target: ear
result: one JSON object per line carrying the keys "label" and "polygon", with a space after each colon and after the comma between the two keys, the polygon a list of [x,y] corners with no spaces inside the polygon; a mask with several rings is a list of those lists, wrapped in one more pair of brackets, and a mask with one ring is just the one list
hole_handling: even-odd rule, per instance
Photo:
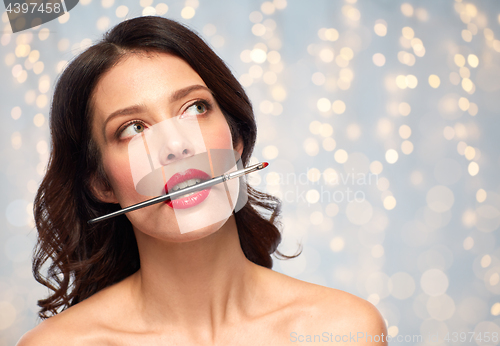
{"label": "ear", "polygon": [[94,196],[99,200],[104,203],[108,203],[117,204],[119,203],[110,185],[99,179],[95,177],[91,179],[91,191]]}
{"label": "ear", "polygon": [[240,138],[238,142],[234,148],[234,150],[235,150],[239,153],[240,157],[241,157],[243,150],[244,146],[243,145],[243,140]]}

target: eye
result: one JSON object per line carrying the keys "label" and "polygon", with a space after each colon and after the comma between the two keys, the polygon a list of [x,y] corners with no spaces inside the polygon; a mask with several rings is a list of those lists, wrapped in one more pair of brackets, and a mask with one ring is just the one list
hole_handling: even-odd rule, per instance
{"label": "eye", "polygon": [[120,138],[125,138],[132,137],[138,134],[143,132],[145,130],[145,126],[143,123],[135,121],[135,122],[130,123],[123,128],[120,133]]}
{"label": "eye", "polygon": [[199,101],[189,106],[184,113],[185,114],[189,116],[195,116],[200,115],[205,113],[208,109],[207,105],[203,102],[201,101]]}

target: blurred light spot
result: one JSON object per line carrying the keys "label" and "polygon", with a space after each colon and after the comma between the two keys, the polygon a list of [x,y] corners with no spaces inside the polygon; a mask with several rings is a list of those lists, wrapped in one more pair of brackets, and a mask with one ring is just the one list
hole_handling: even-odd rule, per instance
{"label": "blurred light spot", "polygon": [[[325,209],[325,213],[330,217],[334,217],[338,214],[339,210],[339,208],[337,204],[333,203],[329,203],[326,207]],[[333,242],[333,239],[332,240]]]}
{"label": "blurred light spot", "polygon": [[402,34],[406,39],[411,40],[414,36],[414,30],[410,27],[404,27],[402,30]]}
{"label": "blurred light spot", "polygon": [[334,155],[335,161],[339,163],[345,163],[348,159],[348,155],[346,151],[342,149],[340,149],[336,151]]}
{"label": "blurred light spot", "polygon": [[262,154],[265,159],[269,159],[270,160],[275,158],[278,156],[279,152],[277,147],[273,145],[267,145],[263,150]]}
{"label": "blurred light spot", "polygon": [[462,67],[465,65],[465,58],[464,56],[460,54],[456,54],[454,57],[454,61],[457,66]]}
{"label": "blurred light spot", "polygon": [[256,36],[262,36],[266,33],[266,29],[264,25],[260,23],[257,23],[252,26],[252,33]]}
{"label": "blurred light spot", "polygon": [[328,137],[332,135],[333,133],[333,128],[330,124],[326,123],[321,125],[319,134],[324,137]]}
{"label": "blurred light spot", "polygon": [[268,1],[267,1],[263,3],[262,3],[261,7],[261,11],[265,14],[270,15],[274,13],[275,11],[275,6],[272,2]]}
{"label": "blurred light spot", "polygon": [[373,213],[373,209],[371,204],[366,200],[362,200],[361,202],[354,200],[348,202],[346,209],[346,215],[350,222],[355,225],[363,225],[368,223],[372,219]]}
{"label": "blurred light spot", "polygon": [[384,248],[382,245],[378,244],[373,247],[372,246],[371,254],[373,258],[381,258],[383,255],[384,257]]}
{"label": "blurred light spot", "polygon": [[285,0],[273,0],[273,3],[276,9],[281,10],[287,7],[287,1]]}
{"label": "blurred light spot", "polygon": [[342,12],[344,16],[351,20],[356,21],[358,21],[360,18],[360,13],[358,9],[349,5],[344,5],[342,8]]}
{"label": "blurred light spot", "polygon": [[15,149],[19,149],[22,145],[22,138],[20,133],[18,132],[14,132],[11,136],[11,143],[13,148]]}
{"label": "blurred light spot", "polygon": [[463,40],[467,42],[471,42],[472,40],[473,35],[472,34],[469,30],[462,30],[462,33],[461,33]]}
{"label": "blurred light spot", "polygon": [[380,302],[380,298],[378,294],[372,293],[367,297],[367,301],[374,305],[376,305]]}
{"label": "blurred light spot", "polygon": [[409,17],[413,16],[413,14],[414,10],[412,5],[408,3],[403,3],[401,6],[401,11],[404,16]]}
{"label": "blurred light spot", "polygon": [[253,61],[257,63],[262,63],[266,61],[267,57],[267,55],[265,51],[261,49],[253,49],[250,54],[250,56]]}
{"label": "blurred light spot", "polygon": [[387,35],[387,23],[383,20],[380,19],[376,21],[374,27],[374,31],[376,34],[377,35],[382,37]]}
{"label": "blurred light spot", "polygon": [[277,76],[274,72],[270,71],[266,71],[263,76],[263,80],[266,84],[271,85],[275,84],[277,81]]}
{"label": "blurred light spot", "polygon": [[388,285],[390,293],[392,296],[400,300],[406,299],[412,296],[415,290],[415,282],[412,276],[405,272],[399,272],[392,275],[389,280]]}
{"label": "blurred light spot", "polygon": [[6,330],[12,326],[17,317],[18,312],[14,306],[9,302],[5,301],[0,301],[0,330]]}
{"label": "blurred light spot", "polygon": [[383,203],[385,209],[390,210],[394,209],[396,205],[396,199],[392,196],[388,196],[384,198]]}
{"label": "blurred light spot", "polygon": [[413,185],[418,185],[422,183],[423,181],[423,176],[421,172],[417,171],[413,171],[410,175],[410,180]]}
{"label": "blurred light spot", "polygon": [[337,172],[332,168],[328,168],[324,170],[323,174],[323,178],[325,182],[325,184],[330,185],[338,185],[339,181],[338,179],[339,177]]}
{"label": "blurred light spot", "polygon": [[487,268],[491,263],[491,256],[487,255],[484,255],[481,259],[481,267],[483,268]]}
{"label": "blurred light spot", "polygon": [[470,103],[468,99],[464,97],[461,97],[458,101],[459,108],[463,111],[467,111],[469,107]]}
{"label": "blurred light spot", "polygon": [[36,149],[37,147],[37,152],[40,154],[46,154],[48,151],[48,145],[46,141],[44,140],[40,140],[37,144]]}
{"label": "blurred light spot", "polygon": [[331,49],[327,48],[321,50],[319,56],[322,61],[328,63],[334,60],[334,53]]}
{"label": "blurred light spot", "polygon": [[49,36],[50,32],[48,28],[44,28],[40,30],[38,34],[39,39],[42,41],[46,40]]}
{"label": "blurred light spot", "polygon": [[439,321],[443,321],[448,319],[452,317],[455,311],[455,304],[452,298],[445,294],[437,296],[431,296],[428,300],[426,306],[428,312],[431,317]]}
{"label": "blurred light spot", "polygon": [[398,108],[399,114],[405,116],[409,115],[411,111],[411,107],[408,103],[404,102],[403,102],[399,104]]}
{"label": "blurred light spot", "polygon": [[280,176],[278,173],[274,172],[271,172],[266,175],[266,183],[269,185],[279,185],[280,181]]}
{"label": "blurred light spot", "polygon": [[316,225],[316,226],[321,224],[323,221],[324,220],[323,213],[319,212],[320,211],[316,211],[312,213],[311,212],[310,219],[311,224]]}
{"label": "blurred light spot", "polygon": [[119,18],[123,18],[128,14],[129,10],[127,6],[121,5],[116,8],[115,15]]}
{"label": "blurred light spot", "polygon": [[369,168],[371,172],[372,173],[376,175],[380,174],[383,170],[383,166],[381,162],[379,161],[374,161],[370,164]]}
{"label": "blurred light spot", "polygon": [[345,112],[346,108],[346,107],[345,103],[341,100],[335,100],[331,106],[334,113],[338,114],[342,114]]}
{"label": "blurred light spot", "polygon": [[329,137],[327,138],[325,138],[322,143],[323,148],[327,151],[333,151],[336,147],[336,142],[333,138]]}
{"label": "blurred light spot", "polygon": [[334,237],[330,242],[330,249],[334,252],[339,252],[343,250],[345,246],[345,242],[343,238],[341,237]]}
{"label": "blurred light spot", "polygon": [[476,193],[476,200],[480,203],[484,202],[486,200],[487,196],[487,194],[485,190],[483,189],[479,189]]}
{"label": "blurred light spot", "polygon": [[401,138],[406,139],[410,137],[411,135],[411,128],[407,125],[401,125],[399,129],[399,136],[400,134]]}
{"label": "blurred light spot", "polygon": [[326,80],[325,76],[320,72],[317,72],[313,74],[311,79],[314,84],[319,86],[324,84]]}
{"label": "blurred light spot", "polygon": [[462,81],[462,87],[465,91],[469,92],[472,91],[473,87],[474,87],[473,82],[468,78],[463,78]]}
{"label": "blurred light spot", "polygon": [[307,173],[308,180],[312,182],[318,182],[321,177],[321,172],[316,168],[311,168]]}
{"label": "blurred light spot", "polygon": [[318,202],[320,198],[320,195],[318,191],[314,189],[311,189],[307,191],[306,195],[306,199],[309,204],[313,204]]}
{"label": "blurred light spot", "polygon": [[[460,141],[457,145],[457,151],[460,155],[464,155],[465,154],[465,150],[467,146],[467,145],[464,141]],[[458,125],[455,130],[455,131],[457,134],[458,137],[458,130],[459,130]],[[463,137],[464,136],[459,136],[459,137]]]}
{"label": "blurred light spot", "polygon": [[490,311],[493,316],[499,316],[500,314],[500,303],[496,302],[498,303],[493,304],[491,308],[491,311]]}
{"label": "blurred light spot", "polygon": [[66,13],[59,17],[58,18],[59,23],[63,24],[67,22],[70,18],[70,14],[71,13],[67,12]]}
{"label": "blurred light spot", "polygon": [[[168,11],[169,8],[167,4],[163,3],[160,3],[156,5],[154,9],[155,9],[155,13],[160,16],[165,15]],[[128,8],[127,11],[128,13]]]}
{"label": "blurred light spot", "polygon": [[273,97],[276,101],[281,102],[285,100],[287,95],[286,91],[283,87],[279,86],[276,86],[272,88],[271,93]]}
{"label": "blurred light spot", "polygon": [[182,18],[186,19],[190,19],[194,17],[195,13],[195,9],[193,7],[187,6],[182,9],[181,14]]}
{"label": "blurred light spot", "polygon": [[[359,125],[355,123],[352,123],[348,125],[346,129],[347,138],[354,141],[355,140],[359,139],[359,138],[361,135],[361,129]],[[332,127],[332,131],[333,133],[333,129]]]}
{"label": "blurred light spot", "polygon": [[469,236],[469,237],[466,238],[463,243],[463,246],[465,250],[470,250],[474,246],[474,242],[473,238]]}
{"label": "blurred light spot", "polygon": [[404,154],[408,155],[412,153],[414,148],[412,141],[406,140],[402,142],[401,146],[401,150]]}
{"label": "blurred light spot", "polygon": [[251,50],[245,50],[240,54],[240,58],[243,62],[248,63],[252,62]]}
{"label": "blurred light spot", "polygon": [[380,191],[384,191],[388,189],[390,185],[389,179],[385,178],[387,177],[383,177],[379,179],[378,178],[377,187]]}
{"label": "blurred light spot", "polygon": [[43,72],[44,68],[44,63],[41,61],[39,61],[35,63],[33,67],[33,71],[35,74],[39,74]]}
{"label": "blurred light spot", "polygon": [[453,191],[449,188],[445,186],[441,185],[437,185],[428,190],[426,195],[426,199],[428,207],[433,211],[438,213],[442,213],[450,210],[454,203],[454,196]]}
{"label": "blurred light spot", "polygon": [[382,66],[385,64],[386,60],[384,55],[380,53],[375,53],[377,54],[374,54],[372,59],[374,64],[377,66],[381,67]]}
{"label": "blurred light spot", "polygon": [[109,8],[114,5],[114,0],[102,0],[101,3],[102,7],[105,8]]}
{"label": "blurred light spot", "polygon": [[36,98],[36,104],[39,108],[43,108],[47,105],[48,101],[48,99],[46,95],[42,94]]}
{"label": "blurred light spot", "polygon": [[474,148],[470,146],[468,146],[465,148],[464,155],[466,158],[466,159],[471,160],[475,158],[476,152]]}
{"label": "blurred light spot", "polygon": [[478,174],[479,170],[479,165],[475,162],[470,162],[468,166],[468,173],[472,176],[474,176]]}
{"label": "blurred light spot", "polygon": [[464,67],[460,67],[459,72],[460,76],[463,78],[470,78],[470,71],[467,67],[463,66]]}
{"label": "blurred light spot", "polygon": [[319,152],[319,145],[317,140],[313,138],[309,138],[305,140],[303,144],[303,147],[306,153],[310,156],[316,156]]}
{"label": "blurred light spot", "polygon": [[19,119],[21,116],[22,112],[20,107],[19,106],[15,106],[17,107],[12,108],[11,113],[11,117],[15,120]]}
{"label": "blurred light spot", "polygon": [[257,79],[261,77],[263,73],[263,69],[258,65],[252,65],[249,70],[249,74],[255,79]]}
{"label": "blurred light spot", "polygon": [[471,116],[473,116],[477,115],[478,111],[478,107],[476,103],[471,103],[470,102],[468,111]]}
{"label": "blurred light spot", "polygon": [[36,127],[40,127],[44,124],[45,120],[45,118],[43,114],[41,113],[39,113],[35,115],[33,119],[33,122]]}
{"label": "blurred light spot", "polygon": [[365,284],[365,288],[368,294],[377,294],[381,298],[386,298],[389,294],[389,290],[388,285],[389,279],[388,275],[382,272],[372,272],[366,277]]}
{"label": "blurred light spot", "polygon": [[398,159],[398,155],[397,151],[393,149],[390,149],[386,151],[385,158],[387,162],[392,164],[396,162]]}
{"label": "blurred light spot", "polygon": [[476,215],[476,214],[473,210],[469,209],[468,209],[464,211],[462,217],[462,222],[464,225],[465,226],[469,228],[474,226],[475,225],[477,220]]}
{"label": "blurred light spot", "polygon": [[272,64],[276,64],[280,62],[281,58],[281,56],[279,52],[274,50],[272,51],[270,51],[267,55],[267,60]]}
{"label": "blurred light spot", "polygon": [[326,112],[329,111],[332,105],[330,101],[326,98],[320,98],[317,102],[317,106],[318,110],[322,112]]}
{"label": "blurred light spot", "polygon": [[334,41],[338,40],[339,36],[339,32],[335,29],[334,28],[330,28],[325,30],[324,35],[325,39],[329,41]]}
{"label": "blurred light spot", "polygon": [[435,297],[444,294],[448,288],[449,282],[447,275],[442,271],[438,269],[434,268],[426,271],[422,274],[420,282],[422,290],[431,297]]}
{"label": "blurred light spot", "polygon": [[440,78],[436,75],[433,74],[429,76],[429,85],[433,88],[438,88],[440,84]]}
{"label": "blurred light spot", "polygon": [[250,13],[249,17],[250,21],[254,23],[258,23],[262,21],[263,20],[263,16],[261,12],[257,11],[254,11]]}

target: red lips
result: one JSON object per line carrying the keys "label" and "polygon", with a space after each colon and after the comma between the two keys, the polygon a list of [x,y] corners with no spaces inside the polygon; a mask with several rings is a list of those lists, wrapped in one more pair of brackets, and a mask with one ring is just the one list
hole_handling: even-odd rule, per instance
{"label": "red lips", "polygon": [[[211,178],[208,174],[200,170],[196,169],[189,169],[182,173],[177,173],[170,178],[165,186],[165,190],[167,194],[171,191],[174,186],[182,182],[192,179],[198,179],[207,180]],[[186,197],[180,198],[166,202],[170,207],[178,209],[185,209],[197,205],[207,198],[211,188],[207,188],[206,190],[198,191],[191,195]]]}

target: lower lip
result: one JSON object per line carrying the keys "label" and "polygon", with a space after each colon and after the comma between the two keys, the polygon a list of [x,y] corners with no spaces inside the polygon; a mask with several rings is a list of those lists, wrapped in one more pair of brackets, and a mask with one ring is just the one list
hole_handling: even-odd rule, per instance
{"label": "lower lip", "polygon": [[207,188],[207,189],[196,192],[195,193],[191,195],[186,197],[180,198],[166,202],[166,204],[172,208],[179,209],[186,209],[197,205],[203,202],[208,196],[210,192],[211,188]]}

